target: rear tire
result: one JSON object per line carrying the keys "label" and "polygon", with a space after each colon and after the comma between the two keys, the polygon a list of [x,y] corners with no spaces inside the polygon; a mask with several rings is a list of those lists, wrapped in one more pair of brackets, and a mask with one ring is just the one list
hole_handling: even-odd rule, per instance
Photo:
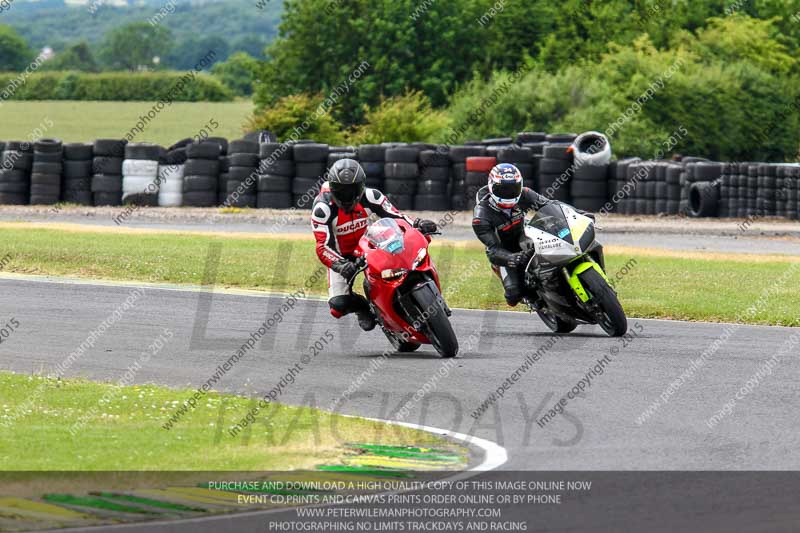
{"label": "rear tire", "polygon": [[597,271],[592,268],[580,274],[579,277],[586,290],[591,296],[594,303],[600,311],[600,316],[597,317],[598,323],[605,332],[610,336],[615,337],[619,337],[625,334],[627,330],[627,319],[624,311],[618,299],[616,294],[601,275]]}
{"label": "rear tire", "polygon": [[435,296],[426,287],[416,289],[413,293],[414,299],[423,313],[428,310],[429,317],[426,323],[427,334],[433,346],[442,357],[447,358],[455,357],[458,353],[459,346],[456,336],[445,310],[443,299],[437,289]]}
{"label": "rear tire", "polygon": [[537,313],[540,318],[549,329],[556,333],[569,333],[576,329],[577,325],[577,322],[573,320],[565,320],[550,314],[545,310],[538,310]]}

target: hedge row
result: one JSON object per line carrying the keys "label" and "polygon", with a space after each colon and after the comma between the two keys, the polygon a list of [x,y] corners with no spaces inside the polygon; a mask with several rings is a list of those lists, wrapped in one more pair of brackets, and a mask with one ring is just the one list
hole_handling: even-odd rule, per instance
{"label": "hedge row", "polygon": [[190,72],[145,72],[139,73],[117,72],[103,73],[53,72],[38,72],[27,75],[16,73],[0,73],[0,100],[82,100],[105,101],[140,101],[165,100],[185,102],[217,102],[234,100],[231,91],[212,76]]}

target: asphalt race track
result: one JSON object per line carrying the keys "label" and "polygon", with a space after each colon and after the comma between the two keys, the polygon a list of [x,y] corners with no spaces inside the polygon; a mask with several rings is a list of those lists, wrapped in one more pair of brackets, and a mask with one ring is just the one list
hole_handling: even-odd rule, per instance
{"label": "asphalt race track", "polygon": [[[482,437],[506,447],[509,459],[502,469],[551,471],[708,470],[799,470],[800,431],[796,413],[798,363],[796,346],[778,364],[713,430],[705,421],[718,412],[773,354],[778,354],[794,331],[788,328],[741,326],[691,377],[671,393],[647,420],[636,420],[723,332],[726,325],[630,319],[630,327],[641,332],[628,343],[606,337],[599,328],[587,326],[556,340],[537,318],[526,313],[455,310],[452,321],[463,346],[457,364],[435,383],[434,389],[412,407],[406,421]],[[362,333],[351,317],[335,322],[323,301],[304,300],[214,387],[219,390],[259,396],[270,390],[328,328],[335,336],[332,346],[310,361],[278,399],[284,403],[328,408],[366,370],[379,366],[337,411],[388,420],[444,363],[428,346],[415,353],[380,357],[388,345],[381,332]],[[150,288],[67,370],[66,375],[115,382],[139,356],[143,346],[166,328],[176,334],[168,346],[136,375],[136,382],[198,387],[283,303],[283,297],[201,292],[171,288]],[[53,281],[0,279],[0,310],[21,322],[18,331],[0,346],[0,369],[40,373],[58,364],[129,297],[134,287]],[[564,412],[542,428],[535,421],[581,380],[603,356],[610,356],[603,374],[594,377],[581,398],[569,400]],[[476,421],[470,414],[522,364],[525,357],[547,344],[552,345],[495,404]],[[192,532],[205,531],[195,523]]]}

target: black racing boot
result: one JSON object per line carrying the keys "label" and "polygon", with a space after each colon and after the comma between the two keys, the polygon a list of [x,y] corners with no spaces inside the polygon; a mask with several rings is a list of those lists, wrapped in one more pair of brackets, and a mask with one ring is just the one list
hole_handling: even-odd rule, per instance
{"label": "black racing boot", "polygon": [[357,314],[359,326],[360,326],[362,330],[366,332],[371,331],[376,327],[376,320],[371,311],[359,311]]}

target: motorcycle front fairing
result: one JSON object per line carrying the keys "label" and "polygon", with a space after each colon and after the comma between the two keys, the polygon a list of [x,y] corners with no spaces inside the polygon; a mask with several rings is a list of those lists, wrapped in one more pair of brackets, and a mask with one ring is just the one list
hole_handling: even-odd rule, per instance
{"label": "motorcycle front fairing", "polygon": [[563,271],[566,284],[571,290],[572,296],[565,299],[566,294],[562,294],[558,288],[561,283],[556,277],[551,280],[557,283],[545,289],[547,298],[555,309],[565,312],[576,304],[583,313],[581,303],[587,302],[587,295],[577,276],[588,268],[594,268],[605,278],[602,247],[595,239],[594,223],[590,218],[577,212],[569,205],[554,202],[540,209],[529,222],[525,229],[524,249],[535,249],[535,257],[531,261],[539,261],[540,266],[555,273],[556,270]]}
{"label": "motorcycle front fairing", "polygon": [[402,306],[397,305],[406,284],[409,290],[417,284],[432,280],[440,290],[439,278],[428,254],[429,239],[402,219],[381,219],[372,225],[359,242],[359,252],[367,261],[366,277],[365,281],[371,302],[381,311],[380,320],[385,328],[395,333],[407,332],[408,340],[427,344],[431,341],[423,333],[416,330],[403,315]]}

